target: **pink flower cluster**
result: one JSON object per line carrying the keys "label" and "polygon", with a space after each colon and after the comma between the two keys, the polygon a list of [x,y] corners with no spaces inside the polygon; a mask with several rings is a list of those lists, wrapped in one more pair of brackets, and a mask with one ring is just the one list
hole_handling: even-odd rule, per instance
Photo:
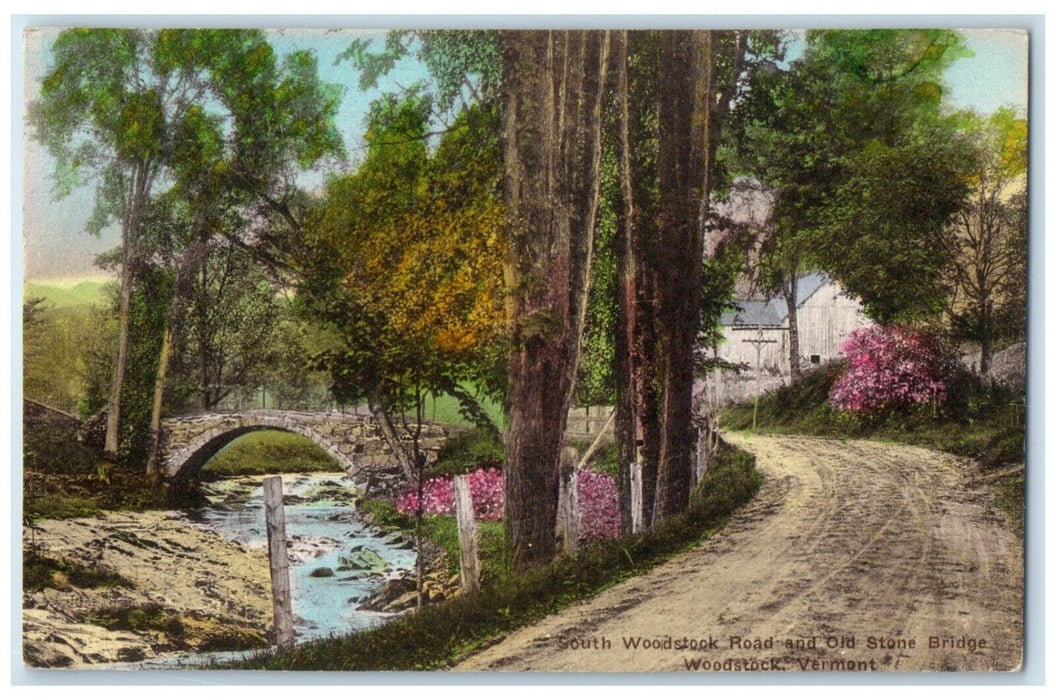
{"label": "pink flower cluster", "polygon": [[577,497],[580,519],[579,526],[581,539],[588,541],[618,538],[620,529],[620,512],[616,479],[609,475],[588,470],[584,470],[577,473]]}
{"label": "pink flower cluster", "polygon": [[503,519],[505,502],[504,475],[499,469],[491,468],[485,468],[476,470],[467,474],[467,480],[472,498],[474,514],[478,520],[497,521]]}
{"label": "pink flower cluster", "polygon": [[943,358],[935,343],[923,333],[900,326],[872,326],[854,331],[840,348],[847,358],[847,369],[834,385],[830,393],[829,402],[836,409],[862,413],[880,412],[915,403],[921,404],[945,399],[946,387]]}
{"label": "pink flower cluster", "polygon": [[[580,538],[586,541],[619,537],[620,523],[620,513],[616,479],[609,475],[583,469],[577,476],[577,495],[580,519]],[[502,519],[504,514],[504,475],[497,469],[485,468],[476,470],[467,474],[476,519],[484,521],[497,521]],[[454,515],[454,490],[452,477],[438,477],[424,481],[422,502],[424,515]],[[401,494],[396,500],[396,508],[405,515],[415,516],[418,505],[417,490],[412,487]]]}
{"label": "pink flower cluster", "polygon": [[[504,507],[504,480],[502,472],[493,468],[477,469],[466,475],[473,503],[475,516],[479,520],[502,520]],[[425,481],[423,485],[422,506],[424,515],[454,515],[454,486],[452,477],[437,477]],[[418,496],[416,487],[411,487],[400,495],[396,500],[396,508],[405,515],[415,515],[418,507]]]}
{"label": "pink flower cluster", "polygon": [[[454,493],[453,480],[449,477],[437,477],[425,481],[423,485],[421,502],[424,515],[452,515],[454,511]],[[418,492],[416,486],[412,486],[399,495],[395,502],[398,511],[406,515],[412,516],[416,514],[419,504]]]}

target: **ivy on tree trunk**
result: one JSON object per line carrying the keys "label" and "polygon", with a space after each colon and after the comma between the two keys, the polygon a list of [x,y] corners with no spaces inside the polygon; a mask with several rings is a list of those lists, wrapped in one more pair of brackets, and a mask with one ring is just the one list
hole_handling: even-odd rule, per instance
{"label": "ivy on tree trunk", "polygon": [[511,413],[507,442],[506,495],[506,533],[514,569],[523,571],[552,560],[555,551],[558,490],[563,438],[574,388],[590,280],[594,229],[600,193],[601,111],[610,40],[608,31],[511,31],[503,35],[504,141],[508,227],[508,252],[504,267],[507,292],[506,315],[511,347],[508,366]]}

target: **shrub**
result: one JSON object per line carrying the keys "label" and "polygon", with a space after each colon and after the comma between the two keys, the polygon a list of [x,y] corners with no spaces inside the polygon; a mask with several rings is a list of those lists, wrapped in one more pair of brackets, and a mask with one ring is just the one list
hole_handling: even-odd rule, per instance
{"label": "shrub", "polygon": [[912,405],[943,401],[946,397],[948,364],[934,341],[924,333],[899,326],[873,326],[855,330],[840,348],[847,358],[847,369],[834,385],[828,400],[834,408],[859,413],[885,413]]}
{"label": "shrub", "polygon": [[451,515],[454,511],[454,502],[453,479],[449,477],[437,477],[424,481],[420,502],[417,488],[414,484],[396,498],[396,507],[403,514],[409,516],[415,515],[421,502],[423,515]]}
{"label": "shrub", "polygon": [[[473,502],[475,517],[480,520],[501,520],[504,509],[504,481],[502,472],[493,468],[485,468],[468,473],[467,479]],[[453,477],[442,476],[426,480],[423,485],[422,494],[422,509],[424,515],[452,515],[454,511],[454,496]],[[415,514],[419,506],[417,488],[413,485],[396,499],[396,507],[402,513],[409,516]]]}
{"label": "shrub", "polygon": [[[581,538],[588,541],[618,537],[620,521],[616,480],[613,476],[584,469],[578,473],[577,484]],[[475,517],[482,521],[498,521],[504,517],[504,477],[502,472],[496,469],[479,469],[466,476],[472,498]],[[454,514],[454,498],[453,477],[437,477],[425,481],[423,485],[422,504],[423,514],[427,516]],[[417,488],[411,486],[396,499],[396,509],[405,516],[414,516],[418,506]]]}
{"label": "shrub", "polygon": [[600,539],[616,539],[620,533],[620,512],[616,479],[611,475],[583,469],[577,476],[577,496],[580,519],[580,538],[586,541],[592,541]]}
{"label": "shrub", "polygon": [[498,469],[480,469],[470,473],[466,477],[472,498],[475,516],[480,520],[495,521],[502,519],[504,510],[504,476]]}
{"label": "shrub", "polygon": [[505,459],[505,449],[500,437],[496,431],[479,428],[472,428],[454,434],[447,438],[432,469],[436,474],[445,475],[465,474],[481,468],[501,469]]}

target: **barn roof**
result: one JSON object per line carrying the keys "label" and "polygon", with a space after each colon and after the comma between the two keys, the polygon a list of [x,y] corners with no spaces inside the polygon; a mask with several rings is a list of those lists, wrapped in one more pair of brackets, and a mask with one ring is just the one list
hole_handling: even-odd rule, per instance
{"label": "barn roof", "polygon": [[[722,313],[719,324],[727,326],[783,326],[788,315],[786,302],[781,296],[766,300],[734,300],[735,309]],[[797,286],[797,308],[801,307],[811,296],[831,281],[826,273],[817,271],[802,274],[799,278]]]}

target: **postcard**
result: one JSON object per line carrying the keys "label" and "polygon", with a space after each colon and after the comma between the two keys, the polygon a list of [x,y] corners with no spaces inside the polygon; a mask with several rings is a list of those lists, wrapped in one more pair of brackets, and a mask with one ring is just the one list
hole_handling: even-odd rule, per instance
{"label": "postcard", "polygon": [[418,29],[407,30],[142,27],[28,28],[23,35],[24,103],[21,649],[26,670],[214,670],[671,672],[687,677],[793,673],[1015,672],[1023,666],[1027,272],[1028,222],[1028,29],[957,28]]}

